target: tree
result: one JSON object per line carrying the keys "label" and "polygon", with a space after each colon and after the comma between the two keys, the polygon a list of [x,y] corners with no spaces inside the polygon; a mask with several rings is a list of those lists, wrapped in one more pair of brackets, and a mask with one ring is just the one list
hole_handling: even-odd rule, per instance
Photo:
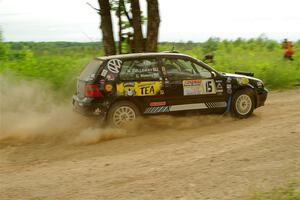
{"label": "tree", "polygon": [[118,4],[117,13],[116,11],[118,19],[119,21],[118,20],[119,32],[119,39],[118,50],[119,54],[122,54],[122,45],[123,41],[122,30],[123,29],[122,24],[122,10],[123,10],[122,8],[124,4],[124,0],[119,0]]}
{"label": "tree", "polygon": [[[128,12],[126,7],[130,6],[129,0],[111,0],[111,11],[115,12],[116,16],[118,20],[118,35],[119,39],[118,44],[118,53],[121,54],[123,53],[124,47],[125,45],[126,47],[127,53],[132,51],[131,47],[133,42],[128,41],[128,36],[132,28],[132,17],[130,17],[129,12]],[[129,44],[130,42],[131,44],[131,45]]]}
{"label": "tree", "polygon": [[109,0],[98,0],[98,1],[100,8],[99,13],[101,17],[101,23],[100,28],[102,31],[102,38],[105,54],[106,55],[112,55],[116,54],[116,50],[114,37],[113,30],[112,26],[111,9],[110,5]]}
{"label": "tree", "polygon": [[[116,54],[116,50],[113,31],[111,15],[111,11],[115,12],[118,19],[118,35],[119,39],[118,46],[118,52],[122,54],[122,45],[124,40],[127,40],[127,45],[130,49],[129,52],[153,52],[157,51],[157,46],[159,29],[160,21],[158,0],[147,0],[147,10],[148,14],[147,23],[147,34],[145,38],[143,35],[142,26],[146,20],[142,13],[139,0],[98,0],[100,10],[96,9],[101,16],[101,27],[103,38],[103,43],[105,50],[105,54],[108,55]],[[130,30],[126,33],[122,32],[125,30]],[[127,10],[129,6],[130,10],[128,12]],[[130,32],[133,31],[133,34]]]}
{"label": "tree", "polygon": [[160,22],[159,9],[158,0],[147,0],[147,5],[148,19],[147,30],[146,49],[144,49],[148,52],[153,52],[157,51],[157,47],[159,28]]}
{"label": "tree", "polygon": [[132,26],[134,31],[133,36],[134,52],[143,52],[145,48],[144,47],[145,45],[142,30],[141,16],[141,12],[140,7],[139,0],[131,0],[131,4],[132,20]]}

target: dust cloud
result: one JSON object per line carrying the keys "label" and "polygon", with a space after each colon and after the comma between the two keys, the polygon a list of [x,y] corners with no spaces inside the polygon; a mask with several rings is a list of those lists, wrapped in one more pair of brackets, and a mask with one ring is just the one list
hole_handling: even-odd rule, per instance
{"label": "dust cloud", "polygon": [[62,100],[57,97],[57,92],[53,91],[45,82],[37,81],[28,81],[24,80],[14,81],[14,77],[8,76],[0,76],[0,142],[13,142],[17,143],[36,142],[61,142],[71,144],[84,145],[97,143],[100,141],[129,136],[134,136],[138,134],[149,133],[166,130],[171,131],[190,129],[196,129],[201,126],[212,126],[217,123],[224,122],[224,117],[220,116],[193,116],[185,117],[159,116],[142,119],[130,124],[123,129],[117,129],[106,127],[101,127],[100,123],[97,118],[88,118],[72,111],[71,98],[67,100]]}
{"label": "dust cloud", "polygon": [[108,129],[103,129],[99,128],[99,121],[82,116],[76,113],[72,110],[71,99],[65,100],[59,99],[56,94],[45,82],[35,81],[28,81],[24,80],[18,81],[14,81],[13,77],[6,77],[0,76],[0,83],[1,87],[0,94],[0,114],[0,141],[7,141],[9,140],[23,142],[41,141],[60,142],[64,142],[80,144],[80,143],[87,144],[94,143],[103,140],[124,136],[126,133],[120,133],[120,130]]}

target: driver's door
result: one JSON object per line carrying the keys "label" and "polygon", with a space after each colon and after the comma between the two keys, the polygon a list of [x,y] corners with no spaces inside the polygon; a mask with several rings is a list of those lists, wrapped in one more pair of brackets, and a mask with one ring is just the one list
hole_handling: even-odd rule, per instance
{"label": "driver's door", "polygon": [[204,110],[210,108],[218,107],[222,106],[225,107],[226,105],[225,101],[220,93],[223,92],[223,85],[220,86],[218,79],[216,84],[216,77],[213,72],[206,68],[189,59],[177,58],[162,58],[162,70],[164,77],[165,94],[168,104],[171,105],[170,110],[171,111],[189,110],[200,109]]}

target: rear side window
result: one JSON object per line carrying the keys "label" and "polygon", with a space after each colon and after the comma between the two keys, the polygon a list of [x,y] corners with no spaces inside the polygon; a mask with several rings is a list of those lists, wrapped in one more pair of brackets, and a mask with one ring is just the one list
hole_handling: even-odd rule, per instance
{"label": "rear side window", "polygon": [[122,65],[121,71],[119,75],[120,80],[125,81],[130,81],[135,80],[139,81],[148,80],[160,80],[160,74],[158,66],[158,61],[155,59],[140,59],[138,60],[132,60],[124,61]]}
{"label": "rear side window", "polygon": [[80,75],[79,79],[80,78],[82,80],[90,80],[94,79],[98,70],[102,63],[102,61],[97,59],[95,59],[91,61],[85,68]]}

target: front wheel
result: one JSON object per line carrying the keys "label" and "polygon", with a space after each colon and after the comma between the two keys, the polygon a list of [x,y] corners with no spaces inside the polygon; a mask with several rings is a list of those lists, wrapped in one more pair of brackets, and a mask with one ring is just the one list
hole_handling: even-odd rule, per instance
{"label": "front wheel", "polygon": [[130,122],[134,121],[140,114],[139,110],[136,105],[130,102],[126,101],[121,101],[116,103],[110,108],[110,109],[108,113],[107,119],[110,125],[119,128],[125,125]]}
{"label": "front wheel", "polygon": [[238,118],[247,118],[253,113],[255,101],[254,103],[254,92],[250,89],[242,89],[244,90],[237,91],[234,95],[232,101],[232,106],[231,110],[233,115]]}

